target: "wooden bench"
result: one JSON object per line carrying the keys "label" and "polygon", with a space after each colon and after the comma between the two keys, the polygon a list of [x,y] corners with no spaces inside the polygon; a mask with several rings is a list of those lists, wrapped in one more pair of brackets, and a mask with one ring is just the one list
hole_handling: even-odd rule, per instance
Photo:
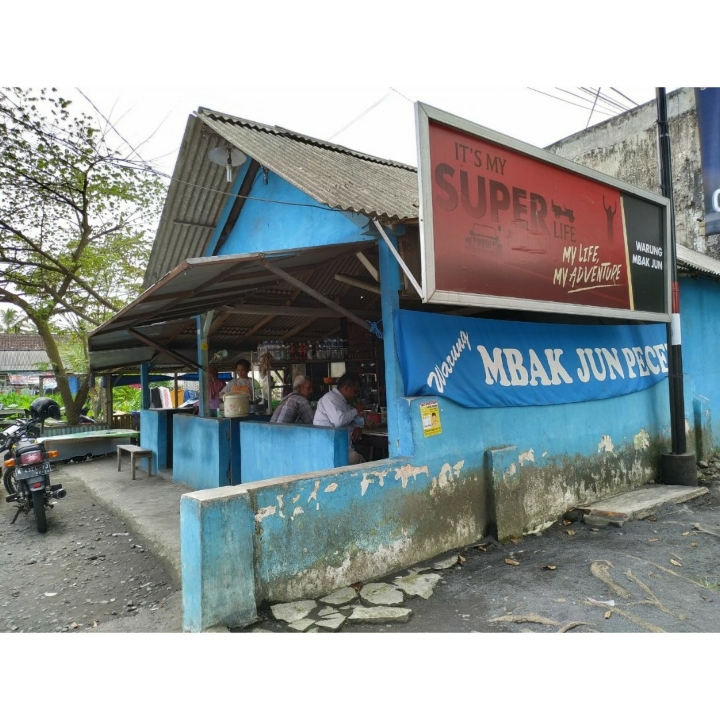
{"label": "wooden bench", "polygon": [[146,457],[148,462],[148,477],[152,476],[152,457],[153,451],[149,449],[143,448],[137,445],[127,444],[121,444],[116,446],[117,448],[117,470],[121,471],[121,460],[122,452],[127,452],[130,456],[132,471],[132,479],[135,480],[136,464],[136,458]]}

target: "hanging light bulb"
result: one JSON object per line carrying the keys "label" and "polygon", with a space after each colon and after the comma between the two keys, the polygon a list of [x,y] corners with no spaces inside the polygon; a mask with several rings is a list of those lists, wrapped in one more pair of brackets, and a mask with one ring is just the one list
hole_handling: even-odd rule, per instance
{"label": "hanging light bulb", "polygon": [[239,149],[229,146],[219,146],[211,150],[208,154],[208,159],[214,163],[225,167],[226,171],[227,182],[231,183],[233,179],[232,168],[242,165],[247,160],[247,156]]}
{"label": "hanging light bulb", "polygon": [[227,153],[227,162],[226,166],[227,180],[228,184],[232,182],[232,161],[231,150],[232,149],[228,148]]}

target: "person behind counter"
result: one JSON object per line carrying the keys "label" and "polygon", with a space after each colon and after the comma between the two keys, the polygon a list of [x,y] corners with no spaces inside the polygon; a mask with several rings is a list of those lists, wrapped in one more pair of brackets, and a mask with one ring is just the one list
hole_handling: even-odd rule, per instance
{"label": "person behind counter", "polygon": [[219,398],[224,399],[225,395],[229,393],[242,392],[251,394],[251,381],[248,377],[248,373],[250,369],[250,363],[244,359],[239,359],[236,364],[235,371],[236,377],[227,384],[220,392]]}
{"label": "person behind counter", "polygon": [[271,423],[292,423],[313,424],[314,412],[310,404],[309,399],[312,393],[312,382],[310,378],[304,375],[298,375],[293,382],[293,391],[284,398],[275,410],[270,420]]}
{"label": "person behind counter", "polygon": [[336,388],[325,394],[318,402],[314,418],[313,424],[319,426],[348,428],[348,460],[351,465],[365,462],[364,457],[354,449],[353,442],[361,437],[362,430],[353,424],[359,412],[352,405],[356,398],[361,385],[361,378],[357,373],[348,372],[339,378]]}
{"label": "person behind counter", "polygon": [[210,366],[208,369],[209,383],[209,407],[211,416],[216,416],[221,403],[221,391],[225,388],[226,383],[218,378],[218,369],[214,366]]}

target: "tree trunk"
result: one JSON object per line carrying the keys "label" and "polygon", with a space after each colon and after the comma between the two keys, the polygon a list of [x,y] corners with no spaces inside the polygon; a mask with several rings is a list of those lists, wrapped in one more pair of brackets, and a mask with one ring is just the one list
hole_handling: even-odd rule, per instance
{"label": "tree trunk", "polygon": [[66,418],[69,425],[78,425],[81,410],[87,398],[89,387],[89,379],[87,375],[83,376],[79,390],[74,399],[72,393],[62,360],[55,339],[46,323],[33,317],[34,322],[43,340],[57,383],[57,390],[61,396],[65,409]]}

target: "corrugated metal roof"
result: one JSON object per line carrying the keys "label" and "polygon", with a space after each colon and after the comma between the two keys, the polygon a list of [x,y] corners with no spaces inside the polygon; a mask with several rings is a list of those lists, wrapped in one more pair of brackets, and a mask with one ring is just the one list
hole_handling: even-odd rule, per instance
{"label": "corrugated metal roof", "polygon": [[403,164],[375,157],[281,128],[264,125],[200,107],[197,117],[190,115],[146,272],[144,286],[149,287],[186,258],[202,256],[228,196],[225,174],[206,158],[212,148],[230,143],[271,171],[303,191],[318,202],[339,210],[360,213],[391,221],[416,220],[419,215],[417,169]]}
{"label": "corrugated metal roof", "polygon": [[199,116],[210,128],[270,170],[305,192],[319,202],[337,209],[371,215],[397,221],[418,218],[419,204],[416,168],[374,157],[280,128],[261,125],[213,111],[200,108]]}
{"label": "corrugated metal roof", "polygon": [[37,372],[48,368],[50,361],[48,355],[44,350],[0,350],[0,372],[12,373],[13,372],[30,371]]}
{"label": "corrugated metal roof", "polygon": [[143,286],[149,287],[188,257],[203,256],[205,248],[228,196],[225,176],[217,166],[207,160],[207,154],[213,148],[225,143],[221,138],[204,132],[205,124],[195,116],[189,116],[187,125],[149,260]]}
{"label": "corrugated metal roof", "polygon": [[720,277],[720,261],[680,245],[677,245],[677,253],[678,267],[687,270],[692,270],[701,272],[701,273],[716,277]]}
{"label": "corrugated metal roof", "polygon": [[[378,295],[337,280],[337,274],[373,281],[355,254],[361,250],[377,268],[377,244],[372,241],[277,252],[187,259],[134,301],[88,336],[90,367],[97,372],[150,362],[162,368],[191,366],[196,358],[197,340],[194,316],[210,310],[218,311],[210,337],[210,354],[220,349],[229,350],[228,364],[232,363],[233,355],[255,349],[261,340],[267,339],[297,342],[322,338],[340,332],[342,312],[328,308],[292,283],[270,271],[267,264],[282,270],[365,321],[380,320],[380,303]],[[132,331],[139,332],[152,342],[146,343]],[[182,364],[177,355],[190,361]],[[235,309],[231,312],[224,311],[227,305]]]}

